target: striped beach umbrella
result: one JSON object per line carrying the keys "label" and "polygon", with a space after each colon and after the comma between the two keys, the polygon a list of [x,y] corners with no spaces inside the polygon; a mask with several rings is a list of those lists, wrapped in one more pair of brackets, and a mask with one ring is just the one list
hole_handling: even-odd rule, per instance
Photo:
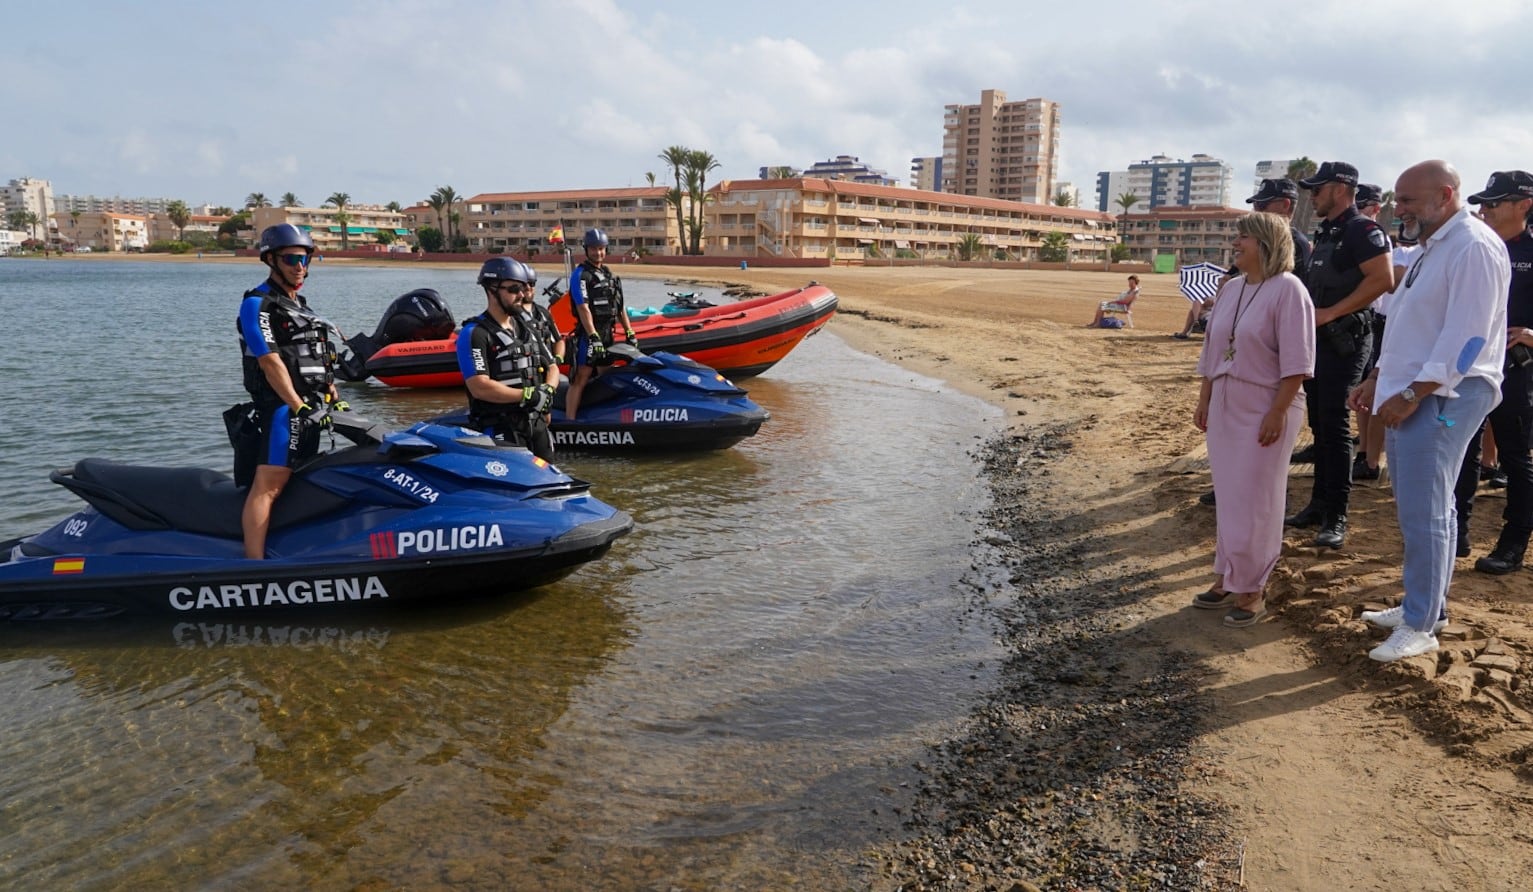
{"label": "striped beach umbrella", "polygon": [[1181,267],[1178,274],[1179,289],[1187,299],[1195,303],[1203,303],[1213,298],[1217,292],[1220,279],[1225,275],[1226,269],[1209,262],[1202,262],[1195,264]]}

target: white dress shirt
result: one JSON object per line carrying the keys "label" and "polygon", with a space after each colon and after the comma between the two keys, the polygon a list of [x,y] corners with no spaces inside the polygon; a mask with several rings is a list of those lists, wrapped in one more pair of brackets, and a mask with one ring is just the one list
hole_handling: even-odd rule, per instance
{"label": "white dress shirt", "polygon": [[1483,377],[1491,383],[1499,397],[1505,355],[1506,305],[1510,279],[1510,263],[1504,241],[1481,220],[1462,208],[1420,246],[1389,308],[1375,391],[1374,410],[1415,381],[1438,383],[1434,396],[1457,397],[1456,384],[1468,377]]}

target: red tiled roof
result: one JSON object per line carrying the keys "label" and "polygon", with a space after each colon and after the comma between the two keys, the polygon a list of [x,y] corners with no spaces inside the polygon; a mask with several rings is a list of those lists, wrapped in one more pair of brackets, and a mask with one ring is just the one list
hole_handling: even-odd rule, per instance
{"label": "red tiled roof", "polygon": [[883,198],[898,201],[920,201],[973,208],[985,208],[1015,212],[1019,210],[1038,216],[1053,216],[1094,221],[1111,221],[1117,219],[1114,215],[1094,210],[1050,205],[1043,205],[983,197],[817,178],[802,177],[798,178],[765,180],[725,180],[711,189],[718,192],[799,189],[807,191],[821,191],[860,197]]}
{"label": "red tiled roof", "polygon": [[639,198],[663,198],[668,190],[664,187],[657,186],[653,187],[626,187],[597,189],[486,193],[473,196],[465,200],[472,202],[491,202],[513,200],[525,201],[529,200],[542,201],[575,201],[588,199]]}

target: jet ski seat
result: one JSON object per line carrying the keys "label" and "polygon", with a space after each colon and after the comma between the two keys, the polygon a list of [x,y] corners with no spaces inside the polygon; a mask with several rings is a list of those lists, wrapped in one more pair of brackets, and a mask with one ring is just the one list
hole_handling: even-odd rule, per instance
{"label": "jet ski seat", "polygon": [[[82,459],[71,469],[55,470],[49,478],[68,489],[104,515],[133,530],[150,531],[171,529],[223,538],[242,539],[241,514],[248,490],[237,487],[229,476],[207,469],[136,466],[99,459]],[[273,509],[272,529],[306,521],[346,506],[346,500],[295,477],[288,483]]]}

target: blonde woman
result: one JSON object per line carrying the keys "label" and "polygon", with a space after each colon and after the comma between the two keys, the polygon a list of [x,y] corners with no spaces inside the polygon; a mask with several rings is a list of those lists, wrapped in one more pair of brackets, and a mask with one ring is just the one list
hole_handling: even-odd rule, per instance
{"label": "blonde woman", "polygon": [[1217,535],[1214,586],[1194,599],[1194,606],[1206,609],[1229,609],[1224,624],[1236,627],[1252,625],[1265,614],[1265,585],[1281,551],[1289,457],[1304,417],[1303,381],[1313,375],[1315,359],[1314,307],[1304,286],[1292,272],[1294,247],[1287,220],[1272,213],[1254,213],[1239,220],[1234,244],[1234,264],[1239,273],[1221,286],[1208,326],[1198,368],[1202,381],[1193,423],[1205,433],[1217,499]]}

